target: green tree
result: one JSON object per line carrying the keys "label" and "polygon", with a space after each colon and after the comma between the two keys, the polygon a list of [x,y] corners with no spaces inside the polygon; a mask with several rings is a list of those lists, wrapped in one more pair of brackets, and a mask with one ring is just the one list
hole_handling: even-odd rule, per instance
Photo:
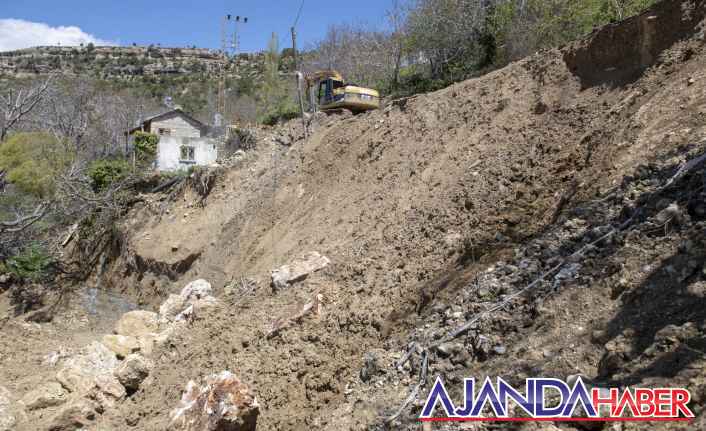
{"label": "green tree", "polygon": [[297,109],[293,99],[289,94],[286,82],[279,76],[279,52],[277,34],[273,32],[265,55],[264,74],[260,92],[261,102],[259,117],[260,122],[267,124],[272,124],[282,119],[293,118],[297,114]]}
{"label": "green tree", "polygon": [[18,133],[10,136],[0,147],[0,170],[6,170],[8,181],[24,192],[39,198],[47,198],[53,193],[55,186],[55,180],[58,174],[66,168],[70,162],[70,157],[64,146],[53,136],[45,133]]}

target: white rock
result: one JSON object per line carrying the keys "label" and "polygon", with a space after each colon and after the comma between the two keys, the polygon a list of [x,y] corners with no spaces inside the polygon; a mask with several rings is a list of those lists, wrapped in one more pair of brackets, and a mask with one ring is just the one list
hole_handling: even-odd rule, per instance
{"label": "white rock", "polygon": [[104,336],[102,341],[105,346],[115,353],[118,357],[123,358],[139,350],[140,350],[140,343],[136,337],[130,336],[111,334],[109,334]]}
{"label": "white rock", "polygon": [[186,301],[193,299],[199,299],[211,295],[212,291],[212,287],[210,283],[202,279],[198,279],[186,285],[181,291],[180,296]]}
{"label": "white rock", "polygon": [[[62,386],[72,392],[75,398],[87,397],[98,402],[102,408],[108,408],[114,406],[116,402],[124,398],[126,394],[125,389],[112,374],[119,363],[114,353],[101,343],[94,342],[82,350],[80,354],[67,358],[57,373],[56,378]],[[61,410],[73,414],[71,404]]]}
{"label": "white rock", "polygon": [[140,353],[146,357],[149,357],[153,355],[155,346],[155,341],[158,334],[148,334],[138,338]]}
{"label": "white rock", "polygon": [[65,391],[59,383],[55,382],[49,382],[29,392],[22,398],[22,402],[27,410],[36,410],[63,404],[67,399]]}
{"label": "white rock", "polygon": [[103,408],[111,408],[115,406],[117,402],[123,399],[126,395],[126,390],[114,375],[103,374],[96,376],[94,380],[95,384],[93,388],[88,395],[89,398],[97,400]]}
{"label": "white rock", "polygon": [[171,420],[169,430],[186,431],[206,430],[213,431],[255,431],[257,419],[259,412],[259,405],[256,398],[249,387],[228,371],[206,377],[204,385],[200,386],[193,381],[189,381],[178,408],[173,411],[170,416]]}
{"label": "white rock", "polygon": [[301,258],[294,261],[290,264],[284,265],[279,268],[272,271],[272,285],[275,290],[280,290],[285,288],[292,284],[305,278],[311,273],[322,269],[326,267],[330,264],[330,260],[326,257],[321,255],[317,252],[309,252]]}
{"label": "white rock", "polygon": [[157,332],[159,325],[159,315],[153,312],[142,310],[136,310],[124,314],[117,323],[115,332],[120,335],[135,337],[139,337],[143,335]]}
{"label": "white rock", "polygon": [[64,361],[56,375],[57,380],[67,389],[72,392],[79,392],[84,393],[90,391],[95,385],[95,377],[102,375],[112,375],[113,370],[116,368],[119,362],[114,353],[101,343],[95,342],[85,348],[78,354],[68,358]]}

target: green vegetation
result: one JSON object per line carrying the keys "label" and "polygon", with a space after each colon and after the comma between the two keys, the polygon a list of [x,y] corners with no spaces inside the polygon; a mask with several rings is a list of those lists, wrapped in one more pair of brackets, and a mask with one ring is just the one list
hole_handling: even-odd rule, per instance
{"label": "green vegetation", "polygon": [[30,244],[19,253],[6,261],[4,269],[22,280],[28,280],[34,282],[44,281],[50,274],[51,267],[54,263],[54,258],[38,243],[35,242]]}
{"label": "green vegetation", "polygon": [[110,185],[115,182],[123,179],[130,173],[130,165],[126,159],[101,159],[93,162],[89,168],[87,174],[91,181],[91,185],[94,192],[99,192],[106,189]]}
{"label": "green vegetation", "polygon": [[142,162],[151,163],[156,155],[159,141],[159,136],[150,133],[138,131],[134,136],[134,146],[136,158]]}
{"label": "green vegetation", "polygon": [[274,32],[271,37],[265,57],[264,74],[259,93],[260,108],[259,110],[258,121],[264,124],[273,125],[280,121],[290,119],[297,115],[297,108],[294,99],[290,93],[289,88],[279,75],[280,63],[280,59],[277,36]]}
{"label": "green vegetation", "polygon": [[375,87],[383,93],[395,97],[433,90],[504,66],[508,63],[545,48],[558,46],[587,34],[594,28],[635,15],[654,4],[656,0],[410,0],[392,2],[392,9],[387,12],[388,24],[385,30],[371,30],[363,25],[341,24],[332,26],[313,51],[304,56],[314,69],[331,68],[339,70],[348,81]]}
{"label": "green vegetation", "polygon": [[12,183],[21,191],[38,198],[47,198],[53,193],[56,177],[69,163],[70,157],[64,146],[54,137],[46,133],[18,133],[10,136],[5,142],[0,145],[0,170],[7,170],[7,180]]}

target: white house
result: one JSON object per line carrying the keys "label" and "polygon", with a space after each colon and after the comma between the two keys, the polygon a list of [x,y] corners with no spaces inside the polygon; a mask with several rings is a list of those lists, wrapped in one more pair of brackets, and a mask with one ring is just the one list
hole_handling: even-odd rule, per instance
{"label": "white house", "polygon": [[156,160],[156,169],[164,171],[184,170],[192,166],[208,166],[216,163],[218,155],[218,140],[206,137],[207,126],[185,113],[178,108],[165,113],[150,117],[143,121],[140,126],[128,131],[131,135],[138,131],[148,132],[159,136],[159,141]]}

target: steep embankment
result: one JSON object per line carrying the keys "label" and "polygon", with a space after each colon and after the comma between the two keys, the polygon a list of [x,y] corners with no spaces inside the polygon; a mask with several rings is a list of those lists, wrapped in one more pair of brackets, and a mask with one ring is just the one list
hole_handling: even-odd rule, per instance
{"label": "steep embankment", "polygon": [[[284,147],[269,137],[234,167],[224,171],[202,206],[188,192],[176,202],[158,202],[135,209],[123,227],[128,236],[123,257],[108,265],[105,282],[154,305],[195,278],[209,279],[223,303],[210,313],[197,314],[191,328],[157,353],[150,380],[116,408],[97,418],[100,429],[164,429],[187,381],[228,368],[252,385],[262,405],[258,430],[361,429],[382,423],[380,416],[392,414],[415,385],[426,346],[431,377],[440,373],[453,383],[464,376],[503,375],[512,380],[537,375],[562,377],[581,372],[598,383],[687,385],[695,395],[694,409],[700,414],[706,393],[703,361],[705,302],[703,224],[705,214],[701,165],[675,176],[682,163],[706,152],[706,56],[703,25],[705,1],[667,1],[643,15],[607,27],[566,48],[543,52],[487,75],[436,92],[396,101],[382,110],[358,116],[318,118],[311,136]],[[269,285],[269,271],[311,250],[331,258],[332,265],[285,290],[274,293]],[[265,336],[276,320],[291,317],[318,293],[325,297],[321,316],[307,318],[272,337]],[[414,402],[393,423],[393,429],[417,429]],[[254,294],[243,296],[229,284],[245,276],[258,281]],[[468,321],[477,322],[456,338],[445,335]],[[409,359],[397,372],[390,364],[404,356],[411,344]],[[298,122],[285,127],[297,136]]]}
{"label": "steep embankment", "polygon": [[[647,199],[683,161],[705,149],[706,83],[702,25],[704,2],[665,2],[653,11],[602,30],[568,48],[541,53],[476,80],[467,81],[437,92],[398,101],[380,111],[354,117],[325,119],[308,140],[297,140],[288,148],[267,140],[238,167],[226,172],[202,208],[188,206],[188,198],[157,221],[144,210],[135,218],[145,224],[131,232],[134,253],[159,261],[198,253],[198,261],[174,283],[162,280],[161,292],[175,289],[194,278],[206,278],[219,287],[242,275],[259,281],[255,295],[196,321],[194,335],[164,356],[153,383],[133,396],[121,411],[141,430],[162,426],[188,378],[230,368],[254,385],[263,405],[260,426],[271,431],[370,425],[405,397],[415,374],[395,373],[389,368],[371,383],[361,383],[359,375],[365,354],[376,351],[382,365],[405,353],[409,334],[423,345],[518,288],[567,255],[624,220],[642,204],[646,208],[634,223],[645,223],[676,196],[657,196],[667,203]],[[660,275],[681,239],[677,226],[656,237],[631,233],[613,241],[610,253],[600,251],[561,277],[552,274],[539,295],[546,303],[521,298],[516,310],[501,311],[460,343],[468,356],[452,362],[434,353],[431,371],[447,374],[482,373],[529,374],[534,371],[561,377],[578,371],[596,377],[605,343],[621,337],[637,346],[653,343],[642,329],[641,313],[656,312],[653,305],[643,309],[608,291],[616,287],[640,296],[647,278],[660,278],[661,289],[704,291],[702,278]],[[333,266],[276,295],[269,286],[269,270],[313,249],[331,258]],[[325,296],[324,314],[267,340],[263,335],[275,319],[290,316],[318,292]],[[662,318],[652,334],[669,323],[703,325],[703,312],[692,307],[691,320]],[[489,267],[502,270],[498,282],[478,291],[479,275]],[[482,334],[495,349],[474,347]],[[703,294],[690,299],[704,306]],[[620,329],[626,324],[635,340]],[[661,375],[680,373],[678,366]],[[608,202],[596,209],[594,201]]]}

